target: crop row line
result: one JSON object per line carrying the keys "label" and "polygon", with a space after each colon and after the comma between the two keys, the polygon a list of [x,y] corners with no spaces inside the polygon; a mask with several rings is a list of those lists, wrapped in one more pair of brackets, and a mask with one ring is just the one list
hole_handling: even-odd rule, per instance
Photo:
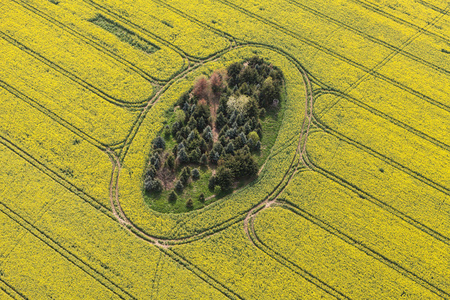
{"label": "crop row line", "polygon": [[[135,300],[135,297],[123,290],[118,285],[101,273],[56,242],[51,237],[29,222],[5,205],[4,203],[0,202],[0,211],[12,219],[25,229],[82,270],[123,299],[131,298]],[[0,144],[4,145],[32,165],[73,193],[105,215],[115,221],[117,220],[112,215],[109,210],[92,197],[86,194],[62,178],[58,178],[60,176],[41,164],[25,152],[14,145],[4,138],[0,136]],[[218,287],[202,277],[202,273],[198,271],[196,267],[190,264],[190,270],[196,275],[218,289]],[[115,287],[122,291],[119,293],[111,289]],[[176,259],[172,256],[168,256],[180,263],[180,259]],[[183,266],[189,264],[188,262],[184,262]],[[162,250],[161,246],[156,248]],[[17,220],[18,217],[21,221]]]}
{"label": "crop row line", "polygon": [[159,248],[161,251],[170,257],[175,261],[190,271],[195,274],[204,281],[219,291],[224,295],[230,299],[244,299],[244,298],[226,286],[198,267],[193,264],[187,259],[180,254],[176,252],[172,249]]}
{"label": "crop row line", "polygon": [[359,195],[362,199],[366,200],[376,205],[386,211],[415,227],[423,232],[444,243],[450,246],[450,239],[446,236],[425,225],[390,205],[370,194],[366,192],[354,184],[353,184],[331,172],[312,163],[308,160],[308,164],[311,168],[313,170],[321,174],[331,180],[346,188],[351,190],[355,193]]}
{"label": "crop row line", "polygon": [[249,236],[253,244],[256,247],[270,257],[279,263],[292,271],[302,277],[309,282],[316,286],[322,290],[338,299],[352,299],[346,295],[342,292],[338,290],[315,275],[291,261],[280,253],[274,250],[270,247],[265,244],[257,235],[254,229],[254,220],[255,216],[253,216],[250,221],[250,225],[253,230],[249,230],[250,235]]}
{"label": "crop row line", "polygon": [[23,299],[27,300],[28,298],[20,292],[14,287],[3,279],[2,279],[0,275],[0,289],[2,290],[12,298],[15,299]]}
{"label": "crop row line", "polygon": [[[188,66],[190,61],[197,62],[202,60],[202,58],[193,56],[188,54],[183,50],[179,47],[167,41],[161,37],[153,33],[139,25],[129,20],[108,8],[97,3],[91,0],[81,0],[90,6],[95,8],[99,10],[113,18],[117,21],[118,20],[123,23],[136,30],[142,34],[150,37],[153,39],[177,52],[180,56],[184,57],[188,62]],[[173,78],[173,77],[163,83],[165,83]],[[179,72],[181,72],[186,69],[184,69]]]}
{"label": "crop row line", "polygon": [[348,244],[354,246],[359,250],[376,259],[402,275],[414,281],[437,295],[444,298],[450,296],[447,292],[427,281],[416,274],[380,253],[372,249],[368,246],[324,221],[310,213],[302,209],[291,202],[285,201],[280,207],[287,209],[297,215],[302,217],[333,235],[339,238]]}
{"label": "crop row line", "polygon": [[445,150],[450,151],[450,146],[422,132],[380,111],[373,107],[368,105],[362,101],[343,92],[336,90],[317,90],[315,93],[316,99],[323,95],[330,94],[337,95],[335,96],[341,97],[354,104],[373,114],[378,116],[395,125],[404,129],[421,138],[426,140],[431,143]]}
{"label": "crop row line", "polygon": [[429,179],[418,172],[414,171],[390,158],[360,143],[331,128],[320,120],[314,118],[315,124],[326,132],[334,136],[340,140],[342,140],[379,159],[383,161],[401,171],[411,176],[433,188],[447,195],[450,195],[450,190],[446,187]]}
{"label": "crop row line", "polygon": [[344,56],[316,42],[302,36],[276,23],[266,19],[243,8],[227,0],[216,0],[253,18],[290,36],[302,42],[319,50],[345,62],[371,75],[387,82],[413,95],[418,97],[427,102],[449,112],[450,112],[450,108],[448,105],[444,104],[401,83],[389,77],[371,69]]}
{"label": "crop row line", "polygon": [[[405,25],[414,29],[418,30],[422,30],[422,27],[419,26],[413,23],[389,13],[378,7],[370,3],[360,0],[350,0],[352,1],[357,4],[358,4],[363,7],[376,13],[382,15],[391,20],[399,24]],[[430,36],[432,36],[440,39],[448,43],[450,43],[450,39],[447,38],[443,36],[427,30],[423,30],[424,33]],[[419,0],[419,2],[425,2]],[[442,13],[442,11],[439,12]]]}
{"label": "crop row line", "polygon": [[[369,71],[371,72],[367,72],[354,82],[348,87],[344,91],[344,93],[347,93],[355,88],[370,76],[372,72],[379,70],[384,66],[398,54],[400,53],[396,49],[387,56],[380,62]],[[424,32],[419,30],[415,34],[411,36],[404,42],[402,44],[399,50],[407,46],[420,36]],[[336,101],[318,113],[318,114],[322,114],[327,112],[339,102],[341,98],[338,98]],[[429,24],[424,27],[424,29],[433,25],[445,15],[443,13],[435,18]]]}
{"label": "crop row line", "polygon": [[102,150],[106,148],[107,146],[84,132],[78,128],[74,126],[56,114],[46,108],[35,100],[21,92],[7,83],[0,79],[0,87],[4,89],[15,96],[47,116],[57,123],[75,134],[81,138],[97,148]]}
{"label": "crop row line", "polygon": [[10,0],[16,3],[27,9],[33,13],[52,23],[87,44],[93,47],[99,51],[110,57],[114,60],[131,69],[138,74],[143,78],[155,85],[158,83],[165,83],[167,80],[161,80],[154,77],[149,74],[141,69],[131,62],[118,55],[104,47],[100,44],[79,32],[73,29],[61,22],[31,5],[22,0]]}
{"label": "crop row line", "polygon": [[195,23],[200,26],[205,28],[210,31],[215,33],[217,35],[222,36],[226,38],[230,41],[230,45],[231,45],[236,42],[235,38],[230,34],[223,31],[215,28],[201,21],[178,9],[171,5],[166,2],[159,0],[150,0],[153,2],[161,5],[167,8],[173,12]]}
{"label": "crop row line", "polygon": [[115,220],[108,208],[96,199],[88,194],[84,191],[68,181],[63,177],[39,161],[31,155],[22,149],[17,146],[6,138],[0,135],[0,143],[33,166],[72,193],[79,197],[90,205],[104,214],[113,220]]}
{"label": "crop row line", "polygon": [[[450,238],[425,225],[388,204],[364,191],[360,188],[335,174],[324,169],[310,162],[308,157],[308,163],[312,169],[345,187],[352,190],[363,198],[387,211],[406,222],[438,240],[450,246]],[[354,146],[368,154],[382,160],[388,164],[413,177],[420,181],[433,187],[435,187],[419,177],[414,176],[415,173],[406,171],[410,169],[404,167],[392,160],[372,150],[327,127],[324,127],[324,125],[318,124],[319,127],[326,132],[334,136],[340,140],[344,141],[353,146]],[[446,192],[438,189],[440,191],[448,195]]]}
{"label": "crop row line", "polygon": [[311,169],[321,174],[329,179],[350,190],[359,195],[360,198],[366,200],[375,205],[413,226],[432,237],[442,242],[447,245],[450,245],[450,239],[446,236],[425,225],[390,205],[370,194],[366,192],[357,186],[340,177],[333,173],[328,171],[325,169],[315,165],[310,164]]}
{"label": "crop row line", "polygon": [[102,285],[118,296],[122,299],[137,299],[130,294],[104,275],[75,254],[65,248],[40,229],[14,211],[5,204],[0,202],[0,211],[23,228],[67,260],[68,261],[80,269]]}
{"label": "crop row line", "polygon": [[311,13],[316,16],[324,19],[341,27],[359,35],[379,45],[383,46],[399,53],[421,64],[423,64],[435,70],[443,73],[449,75],[450,71],[443,68],[425,60],[415,55],[389,43],[379,39],[360,30],[346,24],[325,14],[318,11],[294,0],[284,0],[306,11]]}
{"label": "crop row line", "polygon": [[421,0],[415,0],[418,2],[424,6],[425,6],[437,12],[442,13],[445,11],[445,10],[434,5],[425,1]]}
{"label": "crop row line", "polygon": [[49,67],[53,69],[67,78],[98,96],[102,99],[117,106],[122,107],[129,107],[138,108],[143,105],[140,103],[131,103],[123,100],[117,99],[111,96],[74,74],[66,70],[57,64],[49,60],[37,52],[28,47],[5,33],[0,31],[0,37],[9,43],[13,45],[22,51],[33,57]]}

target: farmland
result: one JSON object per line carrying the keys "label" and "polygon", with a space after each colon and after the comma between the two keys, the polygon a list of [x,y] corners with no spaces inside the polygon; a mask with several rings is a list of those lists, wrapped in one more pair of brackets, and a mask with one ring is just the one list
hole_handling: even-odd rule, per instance
{"label": "farmland", "polygon": [[[173,0],[127,1],[107,0],[5,0],[0,3],[0,190],[0,299],[407,299],[450,299],[450,5],[445,0],[343,0],[337,1]],[[254,181],[217,200],[209,201],[200,209],[174,214],[153,210],[143,191],[143,178],[152,149],[152,143],[167,123],[167,113],[200,76],[210,77],[213,72],[257,56],[284,72],[283,118]]]}

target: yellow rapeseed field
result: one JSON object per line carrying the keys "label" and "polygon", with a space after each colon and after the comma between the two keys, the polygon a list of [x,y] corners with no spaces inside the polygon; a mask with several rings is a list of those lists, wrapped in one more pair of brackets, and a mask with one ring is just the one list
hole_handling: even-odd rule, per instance
{"label": "yellow rapeseed field", "polygon": [[[450,298],[450,19],[450,4],[444,0],[340,0],[336,1],[304,0],[261,1],[251,0],[5,0],[0,3],[0,211],[0,299],[446,299]],[[167,111],[172,109],[178,98],[191,88],[196,79],[257,55],[283,72],[285,87],[281,126],[267,160],[254,181],[198,210],[175,214],[154,212],[144,200],[143,180],[153,141],[165,126]]]}
{"label": "yellow rapeseed field", "polygon": [[49,61],[57,66],[46,63],[49,68],[61,68],[96,88],[104,93],[106,97],[125,102],[138,102],[146,100],[153,91],[152,85],[147,81],[129,68],[124,67],[118,64],[102,52],[69,34],[61,28],[45,19],[29,11],[12,1],[2,2],[1,31],[15,42],[26,46],[31,55],[38,56],[40,60]]}

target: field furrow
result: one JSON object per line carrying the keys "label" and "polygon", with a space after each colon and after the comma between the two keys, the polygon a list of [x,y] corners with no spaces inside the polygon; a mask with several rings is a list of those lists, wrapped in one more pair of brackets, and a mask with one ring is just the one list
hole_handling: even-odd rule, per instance
{"label": "field furrow", "polygon": [[449,195],[436,189],[425,182],[408,174],[384,161],[371,155],[367,152],[329,134],[321,133],[314,133],[310,138],[307,149],[313,163],[326,172],[339,178],[375,198],[381,206],[391,207],[398,212],[401,218],[403,214],[440,233],[448,239],[449,225],[447,221],[450,210]]}
{"label": "field furrow", "polygon": [[[0,115],[4,121],[0,127],[0,138],[14,145],[23,151],[32,156],[42,164],[57,174],[92,196],[102,203],[108,203],[108,188],[111,171],[111,164],[106,154],[87,142],[64,127],[53,121],[40,112],[11,96],[3,94],[0,104]],[[32,191],[32,188],[25,179],[29,170],[20,172],[20,166],[15,170],[7,160],[7,153],[0,155],[2,161],[11,168],[10,172],[14,173],[16,177],[8,177],[14,181],[6,185],[4,191],[10,201],[14,201],[22,196],[8,191],[18,185],[22,185]],[[23,178],[23,180],[17,181],[17,178]]]}
{"label": "field furrow", "polygon": [[[27,102],[50,115],[55,114],[57,118],[63,118],[64,122],[72,125],[94,139],[100,140],[105,144],[111,144],[124,140],[138,113],[130,111],[107,102],[98,96],[72,82],[66,77],[33,58],[0,38],[0,44],[2,48],[2,53],[6,59],[0,60],[1,70],[2,89],[2,97],[11,98],[5,88]],[[11,101],[5,100],[5,105]]]}
{"label": "field furrow", "polygon": [[266,210],[257,215],[255,222],[255,233],[264,245],[288,260],[318,277],[322,278],[335,288],[340,290],[351,299],[373,299],[377,298],[394,299],[402,295],[412,299],[429,299],[440,298],[423,287],[392,269],[376,259],[370,256],[313,223],[297,215],[290,211],[279,208]]}
{"label": "field furrow", "polygon": [[[165,255],[156,248],[136,238],[125,230],[109,215],[95,209],[76,195],[71,193],[42,173],[36,172],[33,189],[36,199],[36,209],[31,212],[29,202],[25,201],[19,202],[3,200],[0,204],[0,210],[7,215],[28,232],[46,244],[63,257],[92,277],[108,286],[114,290],[125,295],[120,298],[148,298],[159,291],[149,289],[148,285],[153,279],[147,275],[159,272],[163,272],[159,277],[165,284],[158,288],[160,293],[178,298],[183,294],[191,298],[199,289],[211,298],[220,299],[221,294],[205,282]],[[13,166],[22,164],[32,169],[33,167],[17,156],[1,148],[2,157],[6,156]],[[8,185],[8,178],[14,178],[14,172],[7,171],[7,175],[1,179],[2,184]],[[182,289],[174,289],[174,285],[179,285],[180,275],[185,281]],[[157,269],[161,259],[165,265],[164,271]],[[19,186],[15,186],[16,192],[28,193]],[[15,251],[9,251],[8,260],[12,256],[16,256]],[[30,274],[30,280],[37,280],[34,274]],[[40,285],[34,285],[30,288],[35,288]],[[18,213],[22,214],[27,217],[21,217]],[[37,252],[35,259],[40,257]],[[60,267],[63,273],[65,267]],[[136,296],[130,294],[129,290],[133,290],[132,294]],[[61,290],[66,291],[62,285]]]}
{"label": "field furrow", "polygon": [[177,14],[170,10],[150,1],[137,2],[135,1],[122,1],[119,3],[115,0],[103,0],[99,1],[83,0],[77,0],[86,2],[94,7],[103,9],[113,14],[117,14],[137,25],[145,32],[152,33],[175,45],[184,51],[188,55],[198,58],[206,58],[230,46],[229,40],[212,32],[204,31],[195,23]]}
{"label": "field furrow", "polygon": [[[327,107],[331,103],[337,103],[319,118],[318,122],[323,122],[327,129],[328,127],[331,133],[335,132],[340,137],[345,137],[377,153],[386,159],[395,162],[428,179],[450,190],[450,183],[449,179],[442,176],[446,171],[450,169],[450,147],[447,145],[443,145],[425,140],[415,134],[400,127],[379,116],[374,115],[372,112],[366,110],[343,98],[336,98],[339,96],[329,95],[322,95],[316,102],[316,108],[321,107]],[[432,121],[440,125],[443,134],[450,131],[450,122],[446,119],[440,120],[436,117]]]}
{"label": "field furrow", "polygon": [[[316,286],[279,263],[274,259],[268,256],[263,252],[256,249],[246,237],[241,223],[229,228],[206,239],[185,245],[174,247],[174,252],[187,259],[226,284],[244,299],[271,299],[275,298],[286,299],[298,298],[307,299],[334,299],[335,297],[327,293],[320,286]],[[229,239],[233,239],[233,244],[228,243]]]}
{"label": "field furrow", "polygon": [[[450,291],[448,289],[450,279],[448,275],[450,249],[448,245],[429,236],[429,235],[380,207],[362,198],[358,194],[322,175],[314,172],[304,172],[297,175],[279,199],[291,203],[300,210],[301,214],[315,222],[323,228],[352,244],[383,263],[441,296],[448,297]],[[448,217],[444,217],[441,222],[448,223]],[[414,204],[407,203],[408,207]]]}
{"label": "field furrow", "polygon": [[[369,76],[366,80],[361,83],[354,89],[348,92],[350,96],[357,99],[367,105],[389,116],[398,120],[415,129],[420,131],[436,140],[450,146],[450,136],[446,133],[444,129],[449,127],[448,123],[450,112],[425,101],[420,95],[411,94],[407,91],[398,87],[379,80],[373,76]],[[328,106],[314,110],[319,119],[325,114],[332,108],[335,102]],[[337,98],[336,101],[341,101]]]}
{"label": "field furrow", "polygon": [[[152,84],[130,69],[107,57],[100,51],[67,33],[59,27],[45,19],[31,12],[14,2],[9,1],[2,3],[1,8],[3,12],[1,21],[0,30],[16,40],[41,56],[98,88],[115,100],[127,103],[142,102],[149,98],[153,92]],[[38,35],[33,33],[37,31]],[[9,59],[6,55],[5,59]]]}
{"label": "field furrow", "polygon": [[26,299],[24,295],[23,295],[18,291],[10,284],[4,280],[0,278],[0,299],[4,300],[9,299],[7,300],[14,299]]}
{"label": "field furrow", "polygon": [[[132,35],[136,36],[136,32],[128,31],[122,39],[118,36],[91,22],[102,13],[83,2],[76,3],[72,2],[68,3],[64,2],[55,5],[46,0],[30,0],[28,1],[18,0],[14,2],[21,4],[25,8],[44,18],[55,25],[99,50],[106,56],[110,57],[122,64],[128,67],[146,79],[151,81],[154,79],[165,80],[169,79],[185,65],[183,58],[174,47],[164,45],[155,40],[151,37],[145,36],[146,40],[158,49],[152,53],[148,53],[134,44],[135,40]],[[114,23],[118,20],[112,20]],[[140,40],[144,38],[139,36]]]}
{"label": "field furrow", "polygon": [[[24,233],[25,235],[21,242],[10,252],[8,257],[2,260],[0,266],[3,274],[2,277],[14,286],[27,298],[57,298],[70,297],[73,299],[81,299],[84,297],[88,297],[92,299],[116,299],[125,298],[110,290],[101,283],[94,280],[90,275],[83,272],[83,270],[74,265],[49,244],[30,233]],[[9,222],[15,222],[11,218]],[[3,216],[3,209],[1,213]]]}

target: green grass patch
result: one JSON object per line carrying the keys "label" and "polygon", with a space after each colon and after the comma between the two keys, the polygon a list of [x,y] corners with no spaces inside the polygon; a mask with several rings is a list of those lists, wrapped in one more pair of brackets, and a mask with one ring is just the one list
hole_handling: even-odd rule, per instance
{"label": "green grass patch", "polygon": [[97,15],[95,18],[88,20],[91,22],[102,28],[107,31],[117,36],[120,40],[129,44],[135,48],[145,52],[151,54],[159,50],[160,48],[131,31],[112,20],[108,19],[101,15]]}

